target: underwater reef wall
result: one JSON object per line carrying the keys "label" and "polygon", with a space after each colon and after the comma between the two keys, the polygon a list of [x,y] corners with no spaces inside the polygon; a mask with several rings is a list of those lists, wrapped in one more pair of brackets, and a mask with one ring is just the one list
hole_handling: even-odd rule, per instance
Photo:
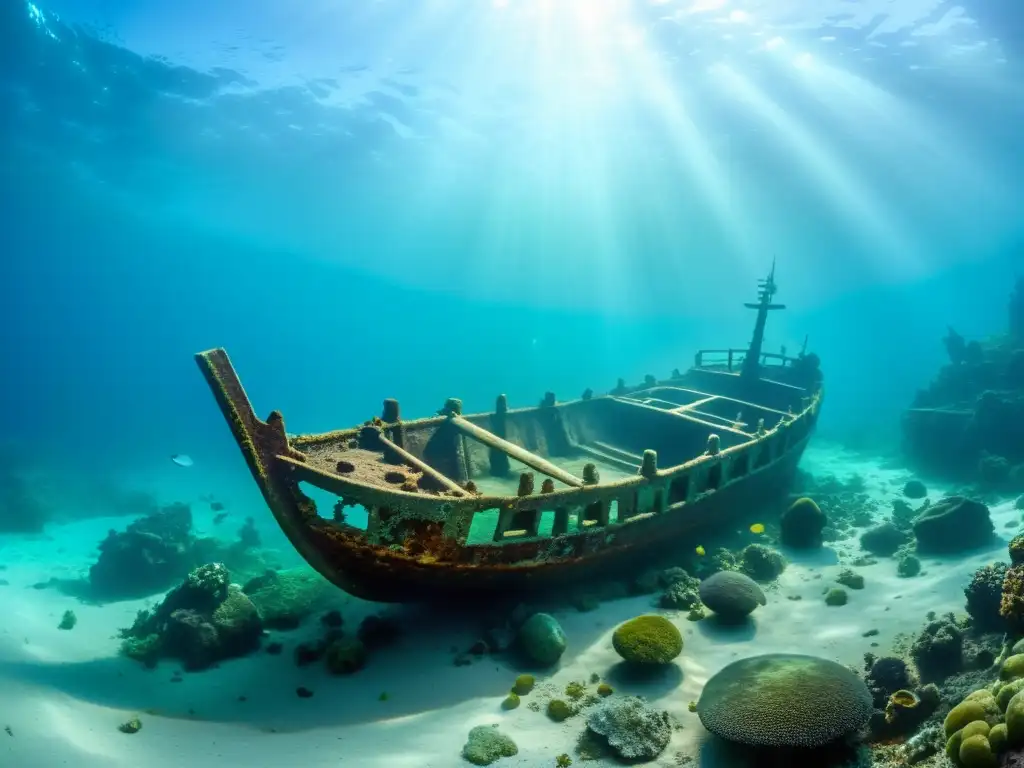
{"label": "underwater reef wall", "polygon": [[926,388],[919,391],[903,419],[903,447],[908,460],[922,470],[967,482],[974,482],[985,488],[1010,492],[1024,491],[1024,277],[1016,281],[1008,303],[1008,321],[1005,333],[983,340],[967,340],[950,327],[943,341],[949,359]]}

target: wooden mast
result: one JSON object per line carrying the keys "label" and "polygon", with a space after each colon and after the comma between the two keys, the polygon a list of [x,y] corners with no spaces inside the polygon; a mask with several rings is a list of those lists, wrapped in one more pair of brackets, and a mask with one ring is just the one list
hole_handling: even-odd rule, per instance
{"label": "wooden mast", "polygon": [[758,303],[745,303],[744,307],[757,310],[757,315],[753,337],[743,363],[740,375],[744,378],[758,378],[760,373],[760,362],[764,333],[767,317],[769,311],[785,309],[785,304],[773,304],[772,300],[777,289],[774,277],[775,273],[775,262],[773,258],[772,268],[767,278],[759,281]]}

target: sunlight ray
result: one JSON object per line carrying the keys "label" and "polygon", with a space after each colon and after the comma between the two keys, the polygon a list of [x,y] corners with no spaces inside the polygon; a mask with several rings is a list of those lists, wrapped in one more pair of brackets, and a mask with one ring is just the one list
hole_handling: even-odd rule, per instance
{"label": "sunlight ray", "polygon": [[722,82],[727,91],[775,129],[779,137],[802,162],[802,170],[813,175],[821,185],[830,203],[844,216],[850,218],[850,224],[864,227],[869,236],[866,251],[873,254],[879,267],[884,265],[888,271],[917,272],[921,266],[919,248],[907,235],[902,232],[876,201],[877,194],[857,181],[853,171],[838,160],[828,148],[804,126],[747,79],[725,64],[717,64],[712,69],[712,74]]}
{"label": "sunlight ray", "polygon": [[796,79],[820,103],[832,111],[847,125],[866,126],[871,135],[860,134],[863,143],[867,142],[888,153],[901,155],[903,162],[928,171],[919,185],[921,192],[944,192],[928,181],[938,172],[953,185],[969,188],[971,196],[981,195],[992,201],[1006,199],[1009,191],[1003,180],[979,157],[962,137],[954,135],[938,121],[907,101],[899,99],[867,80],[844,70],[816,62],[814,67],[802,70]]}

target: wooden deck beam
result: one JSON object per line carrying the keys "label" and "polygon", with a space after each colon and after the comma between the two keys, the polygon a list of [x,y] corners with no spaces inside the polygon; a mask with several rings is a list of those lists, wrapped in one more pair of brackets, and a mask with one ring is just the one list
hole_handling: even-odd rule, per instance
{"label": "wooden deck beam", "polygon": [[387,450],[395,455],[408,465],[428,476],[448,490],[453,492],[460,496],[468,495],[467,491],[448,477],[381,434],[380,442]]}
{"label": "wooden deck beam", "polygon": [[551,477],[571,487],[580,488],[584,486],[582,479],[576,477],[543,458],[476,425],[461,416],[454,415],[449,418],[455,427],[466,436],[500,452],[543,474]]}

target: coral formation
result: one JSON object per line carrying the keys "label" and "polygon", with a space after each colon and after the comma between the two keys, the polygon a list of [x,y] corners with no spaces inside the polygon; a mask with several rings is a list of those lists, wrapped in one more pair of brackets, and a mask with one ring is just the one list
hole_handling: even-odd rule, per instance
{"label": "coral formation", "polygon": [[666,618],[656,615],[645,615],[630,620],[620,625],[613,633],[612,642],[616,653],[627,662],[634,664],[649,665],[667,664],[673,660],[683,651],[683,640],[679,630]]}
{"label": "coral formation", "polygon": [[786,566],[786,560],[779,552],[765,545],[756,543],[749,545],[742,550],[740,557],[740,568],[747,575],[759,582],[770,582],[777,578],[784,570]]}
{"label": "coral formation", "polygon": [[551,699],[548,703],[546,712],[549,718],[556,722],[561,722],[567,719],[575,713],[575,709],[562,699]]}
{"label": "coral formation", "polygon": [[544,613],[536,613],[531,616],[520,626],[517,636],[517,640],[519,647],[526,657],[536,663],[546,666],[555,665],[566,649],[567,641],[565,634],[557,620],[551,615]]}
{"label": "coral formation", "polygon": [[121,599],[142,597],[166,590],[197,565],[191,550],[193,544],[191,511],[188,505],[177,503],[135,520],[122,532],[110,531],[105,540],[99,545],[100,555],[96,563],[89,569],[89,581],[92,592],[98,599]]}
{"label": "coral formation", "polygon": [[263,626],[256,607],[236,585],[230,584],[227,569],[221,564],[208,564],[193,570],[181,585],[172,590],[154,611],[140,611],[132,627],[122,631],[122,652],[149,665],[154,665],[159,657],[178,658],[187,670],[202,670],[221,660],[246,654],[258,649]]}
{"label": "coral formation", "polygon": [[662,583],[668,582],[659,600],[659,604],[662,608],[688,610],[700,603],[699,591],[700,581],[694,577],[690,576],[684,569],[668,569],[673,572],[668,578],[664,577],[667,571],[662,574]]}
{"label": "coral formation", "polygon": [[848,568],[844,568],[836,578],[836,582],[846,587],[858,590],[864,588],[864,579],[863,575],[859,574]]}
{"label": "coral formation", "polygon": [[948,477],[985,483],[1012,484],[1024,457],[1024,383],[1021,378],[1021,338],[1013,331],[1019,314],[1016,310],[1019,293],[1015,292],[1010,299],[1010,333],[981,342],[968,341],[951,329],[944,340],[949,360],[927,388],[918,392],[903,421],[904,449],[909,458],[921,467]]}
{"label": "coral formation", "polygon": [[780,517],[781,541],[784,545],[796,548],[813,548],[820,547],[822,543],[822,531],[828,522],[826,516],[812,499],[806,497],[802,497],[793,502],[791,506]]}
{"label": "coral formation", "polygon": [[513,692],[521,696],[529,694],[533,690],[535,683],[535,679],[533,675],[525,674],[517,676],[512,689]]}
{"label": "coral formation", "polygon": [[864,532],[860,538],[861,547],[866,551],[881,557],[892,556],[902,546],[910,540],[910,535],[905,531],[900,529],[893,522],[884,522]]}
{"label": "coral formation", "polygon": [[648,761],[654,759],[663,752],[671,739],[672,725],[668,713],[651,708],[640,697],[629,696],[621,698],[605,700],[593,708],[587,719],[587,730],[603,739],[618,758],[631,761]]}
{"label": "coral formation", "polygon": [[872,711],[872,697],[864,682],[849,669],[832,661],[805,655],[771,654],[747,658],[729,664],[707,682],[697,703],[697,715],[709,731],[726,740],[752,746],[813,748],[822,746],[857,731],[867,723]]}
{"label": "coral formation", "polygon": [[1005,749],[1008,743],[1020,743],[1024,734],[1021,728],[1024,722],[1017,723],[1015,697],[1007,703],[1005,724],[1000,706],[990,690],[980,689],[972,692],[950,710],[943,722],[943,728],[946,738],[945,753],[952,762],[964,768],[993,768],[998,764],[997,755]]}
{"label": "coral formation", "polygon": [[701,582],[699,592],[701,602],[725,620],[736,620],[744,618],[760,605],[766,605],[766,599],[764,593],[755,581],[745,574],[733,571],[720,571]]}
{"label": "coral formation", "polygon": [[975,572],[970,583],[964,589],[966,600],[966,610],[974,620],[974,625],[980,629],[999,630],[1005,627],[1006,622],[1000,611],[1003,594],[1003,586],[1008,566],[1004,563],[994,563],[982,567]]}
{"label": "coral formation", "polygon": [[848,593],[843,589],[838,587],[829,589],[826,591],[824,600],[827,605],[831,607],[839,607],[845,605],[848,601]]}
{"label": "coral formation", "polygon": [[883,657],[871,660],[870,666],[865,677],[865,681],[872,696],[874,707],[883,708],[886,704],[890,696],[900,690],[912,688],[914,682],[905,662],[901,659],[896,657]]}
{"label": "coral formation", "polygon": [[310,568],[296,568],[282,571],[267,571],[264,575],[254,578],[244,585],[243,590],[257,607],[265,625],[271,629],[286,630],[295,629],[308,617],[325,609],[337,599],[336,588]]}
{"label": "coral formation", "polygon": [[518,747],[512,739],[499,731],[497,726],[480,725],[470,730],[462,752],[464,759],[475,765],[484,766],[489,765],[503,757],[511,757],[518,754]]}
{"label": "coral formation", "polygon": [[940,680],[959,671],[963,665],[963,632],[952,616],[946,618],[930,621],[922,630],[912,644],[910,652],[922,681]]}
{"label": "coral formation", "polygon": [[919,574],[921,570],[921,564],[919,559],[911,553],[902,553],[897,561],[897,576],[904,578],[908,578],[913,577]]}

